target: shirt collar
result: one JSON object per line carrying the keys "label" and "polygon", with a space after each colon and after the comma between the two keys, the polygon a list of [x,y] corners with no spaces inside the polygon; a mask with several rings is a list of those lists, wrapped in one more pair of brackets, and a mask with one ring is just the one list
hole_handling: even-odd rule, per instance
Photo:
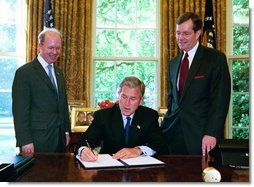
{"label": "shirt collar", "polygon": [[131,119],[133,119],[134,113],[129,116],[126,116],[122,114],[122,117],[123,121],[126,120],[127,117],[131,117]]}
{"label": "shirt collar", "polygon": [[[188,52],[189,66],[191,65],[194,58],[194,56],[196,52],[199,45],[199,42],[197,42],[195,46],[189,51]],[[186,51],[184,51],[184,53],[183,58],[184,58]]]}
{"label": "shirt collar", "polygon": [[[42,65],[44,69],[47,69],[47,66],[50,64],[48,63],[44,60],[40,54],[38,54],[37,58],[41,65]],[[52,69],[53,67],[52,71],[54,69],[54,65],[52,63]]]}

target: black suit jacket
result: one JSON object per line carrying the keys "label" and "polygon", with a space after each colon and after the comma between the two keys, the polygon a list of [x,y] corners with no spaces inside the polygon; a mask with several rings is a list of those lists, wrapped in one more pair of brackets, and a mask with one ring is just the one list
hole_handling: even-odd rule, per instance
{"label": "black suit jacket", "polygon": [[[94,119],[89,127],[80,139],[79,143],[77,147],[76,151],[82,146],[86,146],[85,140],[89,140],[88,141],[93,149],[95,147],[102,142],[102,147],[100,153],[104,153],[111,154],[115,153],[121,149],[125,147],[124,142],[124,126],[122,116],[118,105],[114,105],[112,108],[99,110],[94,113]],[[131,124],[129,131],[129,141],[130,147],[132,147],[144,145],[149,147],[155,151],[160,154],[164,154],[168,153],[167,145],[162,137],[162,132],[159,127],[158,120],[158,112],[152,109],[143,106],[139,106],[134,115]]]}
{"label": "black suit jacket", "polygon": [[164,130],[164,134],[169,145],[175,143],[172,136],[176,136],[174,131],[178,128],[183,132],[183,138],[188,150],[188,154],[201,154],[202,137],[205,135],[213,136],[219,139],[223,138],[224,134],[224,125],[228,110],[231,91],[231,85],[230,76],[227,63],[226,56],[222,53],[216,50],[199,45],[190,68],[181,97],[178,96],[177,82],[180,63],[183,55],[183,53],[174,58],[170,63],[169,74],[169,96],[168,111],[162,123],[162,127]]}
{"label": "black suit jacket", "polygon": [[34,143],[36,152],[62,152],[65,150],[66,140],[65,132],[70,132],[70,121],[68,111],[67,97],[66,93],[64,76],[60,69],[56,66],[54,66],[58,89],[58,94],[45,71],[39,62],[36,57],[30,62],[24,65],[17,70],[15,74],[12,90],[12,97],[13,101],[12,105],[15,129],[15,133],[17,142],[17,146],[22,146],[30,143]]}

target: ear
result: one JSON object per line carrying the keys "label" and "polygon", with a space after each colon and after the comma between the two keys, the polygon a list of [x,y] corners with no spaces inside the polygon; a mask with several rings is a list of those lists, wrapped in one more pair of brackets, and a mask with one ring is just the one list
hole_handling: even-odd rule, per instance
{"label": "ear", "polygon": [[41,50],[42,45],[40,42],[38,45],[39,50],[40,48]]}
{"label": "ear", "polygon": [[195,36],[197,40],[200,38],[202,31],[203,30],[199,30],[195,32]]}
{"label": "ear", "polygon": [[140,105],[144,102],[144,98],[143,96],[140,100],[139,106]]}

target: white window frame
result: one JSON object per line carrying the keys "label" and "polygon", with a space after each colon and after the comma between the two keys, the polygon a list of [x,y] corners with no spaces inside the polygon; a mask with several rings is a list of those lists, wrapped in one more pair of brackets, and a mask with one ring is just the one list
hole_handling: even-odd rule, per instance
{"label": "white window frame", "polygon": [[[121,60],[128,61],[156,61],[156,70],[154,71],[159,72],[156,74],[155,81],[155,90],[159,90],[155,93],[155,101],[156,103],[154,109],[156,110],[160,104],[160,83],[159,85],[160,79],[159,81],[160,75],[160,0],[156,0],[156,21],[157,19],[156,26],[157,31],[156,33],[157,37],[156,38],[157,42],[156,51],[156,57],[154,58],[139,58],[127,57],[123,58],[115,57],[106,57],[100,58],[102,57],[96,57],[95,55],[96,49],[95,51],[96,44],[95,46],[96,39],[96,35],[97,34],[93,34],[92,43],[92,64],[91,68],[92,76],[93,77],[91,87],[91,91],[90,95],[93,96],[95,95],[95,75],[95,61],[99,60],[112,61],[123,61]],[[96,20],[97,22],[96,15],[97,1],[95,0],[93,11],[93,28],[91,32],[96,33]],[[90,103],[91,101],[90,106],[96,107],[98,106],[94,106],[95,104],[95,98],[91,96]],[[113,83],[116,84],[116,83],[117,82]]]}

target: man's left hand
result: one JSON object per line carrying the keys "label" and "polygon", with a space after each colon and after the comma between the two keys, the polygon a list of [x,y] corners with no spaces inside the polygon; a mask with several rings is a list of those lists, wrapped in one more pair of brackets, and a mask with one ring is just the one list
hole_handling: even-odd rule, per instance
{"label": "man's left hand", "polygon": [[202,154],[204,157],[207,153],[208,156],[209,151],[215,147],[217,142],[216,138],[212,136],[205,135],[202,140]]}
{"label": "man's left hand", "polygon": [[119,151],[113,155],[113,158],[116,159],[124,159],[137,157],[141,155],[142,153],[142,151],[137,147],[133,148],[124,148]]}

